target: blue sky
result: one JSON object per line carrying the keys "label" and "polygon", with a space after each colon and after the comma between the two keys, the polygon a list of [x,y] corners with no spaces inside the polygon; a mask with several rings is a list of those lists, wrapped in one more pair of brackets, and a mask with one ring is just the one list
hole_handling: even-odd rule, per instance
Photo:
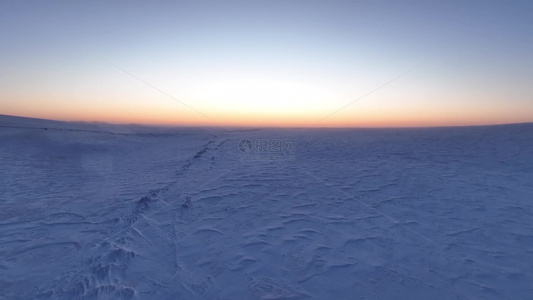
{"label": "blue sky", "polygon": [[[483,124],[533,121],[533,20],[533,5],[527,2],[509,1],[456,2],[418,1],[236,1],[102,2],[4,1],[0,3],[0,61],[1,113],[70,120],[87,120],[148,123],[207,124],[209,120],[175,100],[183,102],[220,123],[313,126],[323,117],[423,62],[422,66],[330,117],[321,124],[327,126],[387,126]],[[170,98],[142,82],[138,78],[174,97]]]}

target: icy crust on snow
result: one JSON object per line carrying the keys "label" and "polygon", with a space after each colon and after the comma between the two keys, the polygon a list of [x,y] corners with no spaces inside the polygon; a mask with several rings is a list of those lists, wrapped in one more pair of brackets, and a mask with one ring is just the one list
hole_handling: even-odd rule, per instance
{"label": "icy crust on snow", "polygon": [[[533,186],[533,124],[451,128],[405,129],[333,129],[181,130],[150,134],[129,129],[129,134],[96,130],[67,130],[66,123],[55,129],[10,127],[0,127],[0,299],[416,299],[528,299],[533,293]],[[253,161],[243,160],[239,142],[244,139],[252,141],[292,141],[294,159],[282,160],[265,157]]]}

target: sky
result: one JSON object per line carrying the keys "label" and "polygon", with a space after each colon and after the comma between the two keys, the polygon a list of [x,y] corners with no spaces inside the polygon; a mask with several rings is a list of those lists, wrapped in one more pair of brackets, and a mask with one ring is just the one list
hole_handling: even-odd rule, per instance
{"label": "sky", "polygon": [[446,126],[533,122],[533,3],[526,1],[265,1],[81,1],[5,1],[0,1],[0,114],[74,121],[175,125],[341,127]]}

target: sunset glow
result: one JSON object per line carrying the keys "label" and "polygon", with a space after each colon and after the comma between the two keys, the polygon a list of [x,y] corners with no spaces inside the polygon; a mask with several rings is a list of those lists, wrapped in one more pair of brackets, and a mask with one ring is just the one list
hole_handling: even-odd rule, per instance
{"label": "sunset glow", "polygon": [[309,2],[305,6],[279,1],[256,4],[167,2],[152,6],[146,3],[13,3],[3,2],[0,7],[3,23],[2,40],[6,42],[0,50],[2,67],[0,110],[3,114],[63,120],[175,125],[222,126],[360,127],[475,125],[533,121],[532,59],[533,47],[528,34],[533,27],[521,5],[484,4],[481,12],[475,4],[444,3],[418,3],[414,5],[386,2],[374,4],[370,2]]}

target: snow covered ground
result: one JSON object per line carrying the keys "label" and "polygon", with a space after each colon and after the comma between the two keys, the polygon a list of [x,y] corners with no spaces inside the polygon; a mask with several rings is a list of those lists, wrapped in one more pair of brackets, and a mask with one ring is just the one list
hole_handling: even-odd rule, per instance
{"label": "snow covered ground", "polygon": [[277,129],[240,130],[187,128],[170,129],[57,122],[0,116],[0,299],[424,299],[531,299],[533,289],[533,124],[451,128],[405,129]]}

